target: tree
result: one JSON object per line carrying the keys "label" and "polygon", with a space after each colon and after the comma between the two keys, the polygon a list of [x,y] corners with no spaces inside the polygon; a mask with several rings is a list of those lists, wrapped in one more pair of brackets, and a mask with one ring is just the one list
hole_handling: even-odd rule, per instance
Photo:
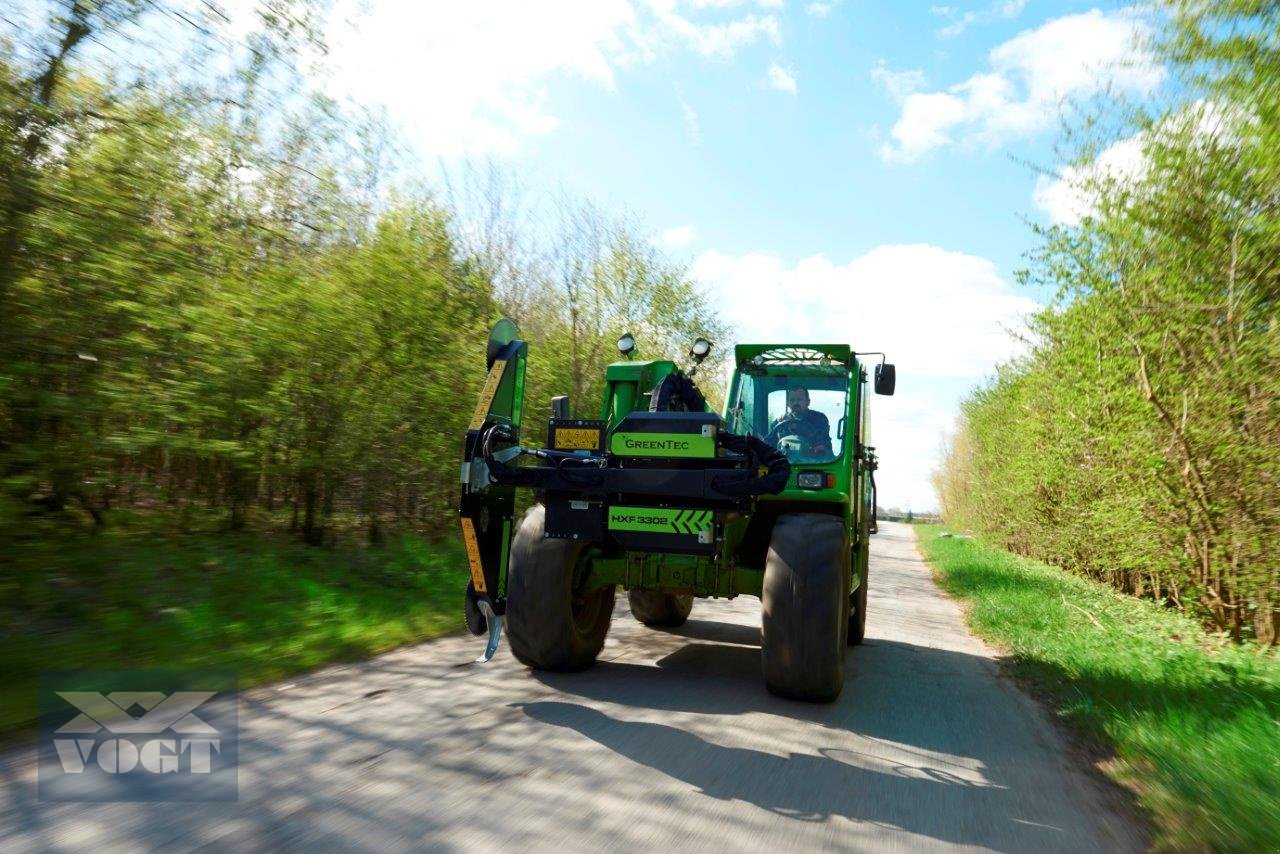
{"label": "tree", "polygon": [[1121,177],[1090,169],[1076,170],[1079,194],[1092,201],[1092,212],[1078,226],[1044,229],[1028,279],[1057,288],[1059,297],[1031,325],[1036,346],[1029,357],[1004,368],[965,402],[963,421],[937,480],[948,517],[984,528],[1014,549],[1111,581],[1126,590],[1194,610],[1238,640],[1249,636],[1272,645],[1280,640],[1280,494],[1280,277],[1274,260],[1280,256],[1276,211],[1280,173],[1275,11],[1250,3],[1206,4],[1171,3],[1173,17],[1160,49],[1184,69],[1189,96],[1155,117],[1135,119],[1144,162],[1140,174]]}

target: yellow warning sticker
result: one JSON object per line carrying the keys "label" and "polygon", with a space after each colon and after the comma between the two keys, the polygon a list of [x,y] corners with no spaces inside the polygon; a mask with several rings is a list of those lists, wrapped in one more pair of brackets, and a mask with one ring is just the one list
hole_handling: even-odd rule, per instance
{"label": "yellow warning sticker", "polygon": [[487,594],[487,590],[479,551],[479,547],[473,520],[464,516],[461,520],[464,543],[469,563],[470,571],[474,587],[477,592]]}
{"label": "yellow warning sticker", "polygon": [[504,373],[507,362],[506,360],[496,360],[491,368],[471,422],[469,426],[470,430],[477,430],[482,427],[489,414],[495,395]]}
{"label": "yellow warning sticker", "polygon": [[599,450],[600,442],[600,431],[596,429],[555,427],[554,448],[558,450]]}

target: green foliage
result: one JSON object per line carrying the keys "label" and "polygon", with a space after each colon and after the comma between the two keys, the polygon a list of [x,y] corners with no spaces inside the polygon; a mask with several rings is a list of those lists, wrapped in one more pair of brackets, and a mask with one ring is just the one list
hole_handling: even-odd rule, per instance
{"label": "green foliage", "polygon": [[1280,849],[1280,729],[1280,661],[1272,651],[1233,645],[1207,634],[1191,619],[1159,606],[1119,594],[1109,587],[1012,554],[977,539],[938,538],[939,526],[919,528],[922,549],[948,591],[966,601],[968,621],[977,633],[1009,650],[1014,671],[1074,725],[1115,752],[1114,759],[1102,765],[1109,775],[1132,789],[1155,819],[1158,847],[1171,850],[1263,851]]}
{"label": "green foliage", "polygon": [[[650,356],[682,356],[697,334],[724,340],[725,328],[681,268],[665,260],[630,224],[581,205],[531,240],[495,206],[461,215],[429,192],[396,188],[384,159],[392,145],[375,125],[346,117],[321,98],[308,100],[289,88],[291,58],[316,31],[307,3],[273,3],[235,74],[171,83],[140,69],[78,65],[80,43],[101,38],[124,49],[134,26],[174,26],[163,5],[116,1],[55,9],[45,45],[0,43],[0,163],[11,180],[0,183],[0,491],[0,542],[57,537],[82,525],[106,528],[121,511],[148,510],[169,515],[180,529],[209,507],[223,510],[225,528],[243,529],[285,510],[289,528],[310,544],[332,543],[335,517],[354,514],[374,543],[399,529],[436,534],[452,528],[461,440],[483,378],[486,330],[503,313],[515,315],[532,343],[528,419],[536,425],[553,395],[570,392],[578,412],[594,415],[615,336],[630,328]],[[516,258],[503,247],[532,247]],[[480,228],[493,240],[470,241]]]}
{"label": "green foliage", "polygon": [[[532,345],[527,416],[534,438],[552,396],[571,391],[578,412],[594,415],[617,331],[631,328],[649,356],[682,356],[697,334],[724,340],[723,325],[680,268],[661,257],[634,226],[582,206],[547,227],[510,219],[496,202],[462,212],[430,192],[394,184],[395,144],[377,124],[348,117],[323,99],[302,97],[294,67],[321,30],[306,0],[276,0],[257,9],[262,27],[235,49],[215,3],[175,10],[163,1],[52,2],[48,28],[0,36],[0,658],[15,683],[0,698],[0,732],[29,720],[32,674],[47,667],[232,666],[250,683],[459,627],[466,559],[454,547],[426,545],[454,528],[462,440],[484,378],[487,331],[504,312],[518,319]],[[194,43],[176,67],[162,67],[139,34],[151,26]],[[94,62],[81,61],[86,44],[103,46]]]}
{"label": "green foliage", "polygon": [[[358,659],[413,641],[462,629],[459,593],[468,578],[459,544],[433,545],[413,534],[390,540],[384,547],[314,549],[285,538],[250,534],[201,533],[177,536],[161,529],[139,536],[121,530],[59,540],[26,541],[11,556],[25,571],[0,579],[0,617],[3,621],[5,689],[0,695],[0,734],[33,722],[35,681],[40,670],[66,668],[225,667],[237,670],[241,687],[274,679],[337,659]],[[123,524],[157,521],[153,513]]]}
{"label": "green foliage", "polygon": [[[526,400],[533,412],[548,412],[551,396],[569,393],[574,413],[579,417],[600,417],[606,365],[619,359],[615,341],[629,331],[637,341],[637,358],[667,358],[686,365],[692,342],[701,335],[721,344],[701,369],[702,377],[716,377],[731,352],[729,330],[681,267],[671,264],[647,241],[637,236],[640,228],[624,220],[610,220],[588,204],[565,213],[554,241],[558,247],[542,278],[535,280],[538,296],[526,310],[532,350],[529,368],[530,385]],[[722,403],[723,388],[713,380],[704,390],[713,406]]]}
{"label": "green foliage", "polygon": [[1275,16],[1254,4],[1175,4],[1163,53],[1186,71],[1190,97],[1139,126],[1145,167],[1139,177],[1120,178],[1084,169],[1079,189],[1095,210],[1077,226],[1043,230],[1029,280],[1056,288],[1059,297],[1031,323],[1035,345],[1029,356],[1002,369],[964,403],[962,425],[936,479],[948,520],[987,532],[1007,547],[1190,611],[1235,638],[1280,644],[1280,343],[1280,221],[1274,210],[1280,186],[1280,82],[1273,62],[1280,40],[1273,24],[1260,29],[1245,9]]}

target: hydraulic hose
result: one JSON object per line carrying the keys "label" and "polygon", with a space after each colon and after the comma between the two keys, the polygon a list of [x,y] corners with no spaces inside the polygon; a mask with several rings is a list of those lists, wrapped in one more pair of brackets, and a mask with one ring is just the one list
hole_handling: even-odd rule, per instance
{"label": "hydraulic hose", "polygon": [[[778,494],[785,489],[790,473],[790,462],[783,453],[755,436],[743,436],[721,432],[718,438],[720,446],[732,452],[742,454],[747,457],[747,471],[728,474],[712,480],[712,486],[724,494],[740,498],[765,494]],[[760,468],[767,470],[763,475],[758,473]]]}
{"label": "hydraulic hose", "polygon": [[[506,425],[495,424],[482,435],[481,452],[492,476],[504,485],[513,486],[540,487],[542,483],[543,473],[534,468],[526,468],[509,464],[495,455],[493,445],[495,441],[515,442],[514,432]],[[604,466],[606,462],[602,457],[586,457],[570,452],[517,446],[512,449],[519,455],[530,455],[553,462],[558,472],[568,480],[576,480],[581,486],[592,487],[602,482],[602,478],[585,473],[580,476],[566,468],[566,464],[599,468]]]}
{"label": "hydraulic hose", "polygon": [[705,398],[692,379],[681,372],[677,371],[663,378],[652,391],[649,412],[680,411],[702,412],[707,410]]}

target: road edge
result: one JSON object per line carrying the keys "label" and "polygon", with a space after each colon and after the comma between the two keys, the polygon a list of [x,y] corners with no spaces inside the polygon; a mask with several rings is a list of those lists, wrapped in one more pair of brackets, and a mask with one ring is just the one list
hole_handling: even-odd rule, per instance
{"label": "road edge", "polygon": [[941,582],[941,571],[928,560],[921,546],[920,535],[915,525],[909,525],[916,554],[929,573],[930,581],[945,598],[957,606],[967,633],[981,646],[991,662],[999,683],[1039,725],[1036,729],[1046,740],[1059,760],[1059,765],[1086,802],[1097,808],[1100,825],[1118,850],[1151,851],[1154,838],[1154,824],[1152,815],[1140,805],[1133,790],[1108,775],[1103,766],[1118,757],[1105,743],[1089,737],[1056,713],[1046,697],[1036,691],[1030,682],[1018,676],[1013,667],[1011,650],[975,634],[970,621],[970,603],[951,594]]}

